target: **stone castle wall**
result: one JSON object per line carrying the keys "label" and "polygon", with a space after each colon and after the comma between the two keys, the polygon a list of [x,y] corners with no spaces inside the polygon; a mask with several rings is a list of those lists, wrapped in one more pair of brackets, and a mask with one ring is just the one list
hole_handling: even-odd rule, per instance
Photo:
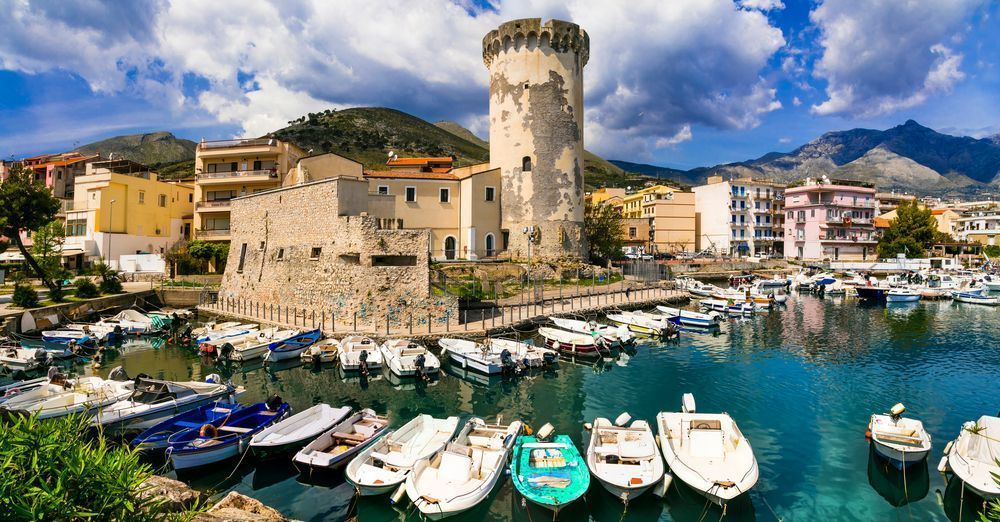
{"label": "stone castle wall", "polygon": [[232,204],[232,244],[220,293],[222,298],[235,297],[256,302],[322,311],[346,318],[358,313],[359,318],[394,316],[398,319],[410,313],[441,315],[456,303],[431,296],[429,283],[428,232],[424,229],[400,230],[396,219],[370,216],[359,210],[358,204],[367,200],[367,180],[336,178],[271,191],[235,199]]}
{"label": "stone castle wall", "polygon": [[[589,57],[589,36],[578,25],[556,20],[522,19],[507,22],[485,36],[483,43],[483,58],[490,74],[490,166],[501,168],[502,227],[510,231],[508,249],[515,258],[525,258],[528,253],[528,237],[522,230],[528,226],[535,226],[539,237],[531,246],[532,254],[545,258],[582,258],[587,250],[583,230],[584,211],[583,108],[583,69]],[[523,169],[525,156],[530,159],[530,172]]]}

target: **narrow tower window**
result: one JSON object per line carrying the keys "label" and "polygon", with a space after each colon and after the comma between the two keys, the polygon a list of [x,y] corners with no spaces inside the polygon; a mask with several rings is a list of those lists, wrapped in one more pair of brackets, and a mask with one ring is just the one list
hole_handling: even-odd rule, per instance
{"label": "narrow tower window", "polygon": [[529,156],[525,156],[522,160],[522,172],[529,172],[532,170],[532,166],[531,159]]}

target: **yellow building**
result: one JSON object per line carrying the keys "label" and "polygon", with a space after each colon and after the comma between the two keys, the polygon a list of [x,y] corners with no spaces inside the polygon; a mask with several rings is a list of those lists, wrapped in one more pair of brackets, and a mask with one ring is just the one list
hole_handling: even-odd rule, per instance
{"label": "yellow building", "polygon": [[297,167],[299,160],[306,156],[306,152],[294,144],[269,138],[202,141],[196,148],[195,169],[196,181],[194,189],[194,225],[196,238],[205,240],[226,241],[230,240],[230,200],[237,197],[297,183],[302,179]]}
{"label": "yellow building", "polygon": [[622,199],[627,196],[626,189],[622,188],[600,188],[590,193],[585,196],[585,203],[588,205],[596,205],[608,202],[614,199]]}
{"label": "yellow building", "polygon": [[[621,209],[622,215],[625,220],[623,233],[627,246],[639,247],[640,240],[644,241],[646,253],[658,252],[665,253],[670,252],[691,251],[695,250],[696,232],[695,193],[681,191],[662,185],[654,185],[618,199],[615,194],[605,198],[605,202]],[[645,220],[647,224],[643,227],[638,225],[638,220]],[[631,237],[634,228],[639,237]]]}
{"label": "yellow building", "polygon": [[495,257],[506,248],[507,242],[500,222],[500,169],[484,164],[456,168],[437,162],[433,168],[419,163],[419,158],[408,158],[410,170],[390,165],[393,169],[386,171],[367,171],[364,176],[369,182],[374,216],[380,217],[378,198],[386,198],[392,209],[383,212],[401,221],[401,227],[406,229],[425,228],[429,230],[432,260],[477,259]]}
{"label": "yellow building", "polygon": [[62,250],[69,268],[78,268],[103,259],[116,268],[120,267],[120,256],[140,254],[163,254],[180,239],[189,239],[194,202],[194,188],[189,185],[159,181],[155,172],[150,172],[147,167],[125,160],[99,161],[88,164],[84,175],[75,177],[74,201],[66,210],[66,239]]}

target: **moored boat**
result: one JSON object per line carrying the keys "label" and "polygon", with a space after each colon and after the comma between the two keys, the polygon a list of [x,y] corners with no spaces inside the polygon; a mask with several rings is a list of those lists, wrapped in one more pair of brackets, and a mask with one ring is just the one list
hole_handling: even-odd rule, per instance
{"label": "moored boat", "polygon": [[630,423],[631,417],[626,413],[622,413],[613,425],[607,418],[597,418],[593,423],[586,456],[588,468],[607,491],[624,502],[630,501],[647,491],[663,478],[664,466],[651,429],[645,420],[636,420]]}
{"label": "moored boat", "polygon": [[1000,297],[990,297],[982,295],[978,293],[960,292],[954,292],[952,295],[954,301],[959,303],[976,304],[990,306],[996,306],[1000,305]]}
{"label": "moored boat", "polygon": [[376,342],[372,338],[361,336],[349,336],[341,339],[338,354],[340,366],[344,371],[358,371],[366,375],[370,370],[382,368],[383,360],[382,354]]}
{"label": "moored boat", "polygon": [[759,477],[759,468],[749,441],[743,435],[734,421],[727,413],[709,414],[697,412],[693,395],[688,393],[683,395],[681,412],[660,412],[657,416],[658,439],[663,456],[673,475],[713,503],[722,506],[754,487]]}
{"label": "moored boat", "polygon": [[602,337],[559,329],[560,328],[542,327],[538,329],[539,335],[543,338],[546,346],[554,350],[571,355],[587,357],[600,357],[602,352],[608,351],[608,347]]}
{"label": "moored boat", "polygon": [[328,338],[319,341],[311,346],[307,350],[303,351],[300,357],[303,361],[310,362],[318,362],[322,363],[331,362],[336,362],[340,346],[340,342],[336,339]]}
{"label": "moored boat", "polygon": [[271,343],[268,347],[268,351],[264,356],[264,360],[270,362],[275,362],[290,359],[296,359],[300,358],[301,353],[307,349],[322,337],[322,332],[318,329],[303,332],[286,340]]}
{"label": "moored boat", "polygon": [[1000,498],[1000,486],[994,478],[1000,475],[1000,465],[995,461],[1000,454],[1000,417],[982,416],[975,422],[965,422],[957,438],[946,446],[943,457],[938,468],[942,472],[952,472],[969,490],[985,499]]}
{"label": "moored boat", "polygon": [[186,411],[214,402],[235,402],[236,396],[243,391],[243,387],[237,387],[229,383],[222,383],[219,375],[213,374],[206,378],[206,382],[177,382],[154,379],[140,375],[134,380],[134,388],[130,396],[97,411],[93,416],[91,422],[107,432],[117,433],[140,432],[164,420]]}
{"label": "moored boat", "polygon": [[442,449],[452,437],[459,423],[459,417],[449,417],[445,419],[437,419],[422,413],[398,429],[390,432],[361,452],[350,462],[345,470],[346,479],[356,488],[361,496],[371,496],[389,493],[398,488],[405,480],[407,475],[418,461],[429,457]]}
{"label": "moored boat", "polygon": [[401,377],[424,376],[437,373],[440,369],[440,362],[436,356],[419,343],[406,339],[388,340],[379,347],[382,356],[383,362],[393,374]]}
{"label": "moored boat", "polygon": [[252,331],[247,334],[233,338],[225,338],[207,343],[215,346],[214,352],[226,359],[243,362],[262,357],[268,353],[270,346],[287,341],[301,334],[301,330],[283,330],[276,328],[270,328],[259,331]]}
{"label": "moored boat", "polygon": [[237,403],[213,402],[179,414],[162,421],[150,427],[129,441],[130,446],[141,451],[154,453],[163,451],[167,448],[169,439],[172,435],[188,429],[199,429],[203,425],[225,419],[244,406]]}
{"label": "moored boat", "polygon": [[327,404],[318,404],[269,426],[252,437],[249,444],[255,456],[264,456],[284,453],[300,448],[317,437],[322,433],[331,429],[338,423],[343,421],[351,412],[351,408],[346,406],[335,408]]}
{"label": "moored boat", "polygon": [[918,302],[922,297],[920,292],[906,288],[891,288],[886,294],[886,301],[890,303],[907,302]]}
{"label": "moored boat", "polygon": [[43,348],[20,348],[11,346],[0,348],[0,365],[5,367],[12,371],[31,371],[51,364],[52,360],[52,356]]}
{"label": "moored boat", "polygon": [[590,473],[585,460],[577,449],[568,435],[561,434],[551,437],[552,426],[547,424],[538,430],[537,436],[527,435],[519,436],[513,448],[510,467],[512,481],[515,487],[528,501],[547,509],[558,515],[559,511],[584,495],[590,484]]}
{"label": "moored boat", "polygon": [[862,300],[873,301],[886,301],[889,288],[876,286],[857,286],[854,288],[858,298]]}
{"label": "moored boat", "polygon": [[558,327],[564,330],[573,332],[589,334],[593,336],[598,336],[604,339],[609,346],[622,346],[634,343],[635,338],[627,327],[606,325],[593,321],[586,321],[574,319],[551,316],[548,318]]}
{"label": "moored boat", "polygon": [[296,453],[292,462],[300,472],[311,472],[315,470],[335,470],[345,465],[361,451],[383,434],[388,422],[386,417],[377,415],[372,409],[365,409],[351,415],[322,434]]}
{"label": "moored boat", "polygon": [[269,402],[259,403],[242,408],[223,418],[208,422],[198,428],[192,428],[176,433],[168,438],[168,445],[166,452],[175,470],[180,471],[206,466],[240,456],[246,451],[249,440],[263,429],[281,420],[289,410],[288,404],[281,402],[276,403]]}
{"label": "moored boat", "polygon": [[868,428],[874,448],[877,454],[888,460],[898,469],[922,462],[926,459],[931,450],[931,438],[924,428],[922,422],[916,419],[901,417],[906,408],[901,404],[897,404],[891,409],[889,414],[872,414]]}
{"label": "moored boat", "polygon": [[714,311],[707,313],[703,313],[660,305],[657,305],[655,309],[671,318],[676,318],[680,324],[688,326],[707,327],[717,326],[722,317],[718,312]]}
{"label": "moored boat", "polygon": [[664,337],[670,335],[675,330],[671,322],[665,317],[651,317],[630,312],[624,311],[622,312],[610,313],[606,316],[609,321],[616,325],[626,327],[631,331],[640,334],[657,337]]}
{"label": "moored boat", "polygon": [[58,329],[43,331],[41,335],[42,339],[45,343],[60,344],[67,344],[72,341],[79,345],[95,343],[97,340],[81,330],[69,329]]}

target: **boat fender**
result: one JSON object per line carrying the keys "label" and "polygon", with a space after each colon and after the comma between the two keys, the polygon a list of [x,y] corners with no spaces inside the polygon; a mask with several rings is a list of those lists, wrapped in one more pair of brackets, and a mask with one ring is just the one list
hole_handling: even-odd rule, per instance
{"label": "boat fender", "polygon": [[654,495],[661,498],[665,497],[667,493],[669,487],[673,481],[673,477],[671,473],[667,472],[668,473],[664,473],[663,479],[659,482],[653,490]]}
{"label": "boat fender", "polygon": [[696,413],[696,405],[694,397],[692,393],[685,393],[682,397],[682,413]]}
{"label": "boat fender", "polygon": [[558,341],[553,341],[552,345],[553,349],[558,350],[561,348],[561,343]]}
{"label": "boat fender", "polygon": [[218,437],[218,430],[214,425],[210,424],[203,424],[199,430],[199,436],[202,438],[208,438],[213,439]]}
{"label": "boat fender", "polygon": [[214,373],[209,375],[208,375],[205,380],[206,383],[215,384],[220,384],[222,381],[221,376],[218,374]]}
{"label": "boat fender", "polygon": [[954,440],[950,441],[949,441],[944,450],[944,454],[945,456],[949,455],[954,444]]}
{"label": "boat fender", "polygon": [[406,491],[405,490],[405,484],[406,483],[402,484],[394,491],[390,497],[390,504],[395,505],[399,503],[405,496]]}
{"label": "boat fender", "polygon": [[583,424],[583,426],[586,431],[590,431],[593,429],[593,425],[591,423],[587,422]]}
{"label": "boat fender", "polygon": [[937,467],[937,470],[942,473],[946,473],[951,472],[951,468],[949,463],[947,454],[941,458]]}
{"label": "boat fender", "polygon": [[615,425],[621,427],[625,426],[632,418],[627,412],[624,412],[616,418],[614,422]]}

